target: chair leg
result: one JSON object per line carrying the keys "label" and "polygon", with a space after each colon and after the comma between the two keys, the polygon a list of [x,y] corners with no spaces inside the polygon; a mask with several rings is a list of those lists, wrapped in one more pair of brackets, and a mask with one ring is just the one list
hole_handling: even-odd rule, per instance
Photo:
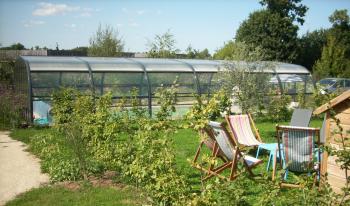
{"label": "chair leg", "polygon": [[197,160],[199,156],[202,146],[204,143],[202,140],[196,152],[195,157],[193,161],[194,164]]}
{"label": "chair leg", "polygon": [[257,153],[256,154],[256,158],[258,158],[260,151],[260,146],[258,146]]}
{"label": "chair leg", "polygon": [[273,159],[273,169],[272,180],[276,179],[275,178],[276,169],[277,159],[276,160],[277,157],[277,153],[276,155],[277,151],[276,149]]}
{"label": "chair leg", "polygon": [[286,169],[284,176],[284,180],[287,180],[288,176],[288,169]]}
{"label": "chair leg", "polygon": [[219,167],[214,170],[207,170],[205,171],[209,174],[202,179],[204,181],[216,175],[216,176],[220,176],[218,174],[225,170],[227,168],[231,166],[232,164],[232,162],[227,162],[229,163],[226,163]]}
{"label": "chair leg", "polygon": [[266,171],[269,171],[270,164],[272,160],[273,155],[272,152],[272,150],[269,155],[269,157],[267,165]]}

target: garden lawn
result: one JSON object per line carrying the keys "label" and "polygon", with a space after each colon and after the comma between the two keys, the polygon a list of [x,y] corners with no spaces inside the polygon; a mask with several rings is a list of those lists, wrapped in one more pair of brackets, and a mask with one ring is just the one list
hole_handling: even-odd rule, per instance
{"label": "garden lawn", "polygon": [[[17,197],[15,200],[11,201],[8,205],[133,205],[140,204],[140,199],[137,192],[125,189],[104,188],[98,187],[86,186],[76,191],[71,191],[59,186],[47,186],[37,189],[35,189]],[[177,169],[180,173],[186,176],[194,192],[199,190],[201,187],[200,177],[201,179],[201,172],[191,167],[190,162],[193,158],[200,141],[197,133],[191,129],[180,129],[172,137],[174,144],[175,153],[176,157]],[[51,129],[47,128],[32,128],[28,129],[19,129],[12,131],[10,136],[15,139],[30,144],[30,140],[29,137],[39,134],[49,133]],[[276,142],[275,137],[275,128],[276,124],[271,122],[262,122],[258,123],[255,123],[260,132],[262,140],[265,142]],[[258,184],[251,179],[245,178],[247,188],[245,195],[248,200],[253,206],[259,193],[263,192],[264,188],[258,186]],[[267,153],[261,153],[260,157],[265,162],[254,169],[254,173],[268,174],[271,175],[273,171],[266,172],[266,167],[268,155]],[[310,125],[313,127],[319,127],[323,124],[321,120],[313,120]],[[255,150],[249,151],[251,155],[255,156]],[[281,125],[289,124],[285,122],[281,123]],[[290,189],[284,192],[289,193]],[[292,191],[288,194],[292,196]]]}
{"label": "garden lawn", "polygon": [[15,199],[11,201],[6,204],[8,206],[31,206],[35,205],[50,206],[72,206],[70,205],[79,206],[84,206],[107,205],[142,205],[141,198],[130,188],[118,189],[101,187],[83,186],[80,189],[74,190],[67,189],[61,186],[47,186],[36,189],[34,189],[19,196]]}

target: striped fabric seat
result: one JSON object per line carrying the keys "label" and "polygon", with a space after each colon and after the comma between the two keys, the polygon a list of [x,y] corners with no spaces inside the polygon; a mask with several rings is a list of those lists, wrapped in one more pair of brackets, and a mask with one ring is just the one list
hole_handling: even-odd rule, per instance
{"label": "striped fabric seat", "polygon": [[241,115],[231,115],[227,118],[229,118],[229,123],[232,131],[239,144],[241,144],[247,146],[257,146],[264,143],[258,141],[253,133],[250,122],[249,117],[246,113]]}
{"label": "striped fabric seat", "polygon": [[319,130],[312,128],[305,127],[301,127],[283,126],[282,129],[282,142],[284,146],[283,151],[284,149],[284,155],[286,164],[286,168],[292,171],[301,172],[305,172],[310,171],[313,167],[313,157],[314,141]]}
{"label": "striped fabric seat", "polygon": [[[220,123],[210,121],[209,126],[213,129],[214,133],[214,136],[220,148],[227,158],[231,161],[233,161],[234,156],[237,151],[237,148],[233,145],[233,141],[228,138],[230,138],[223,129]],[[244,153],[237,154],[239,159],[240,159],[242,155],[245,162],[246,162],[248,166],[251,166],[261,162],[262,161],[258,159],[244,154]]]}
{"label": "striped fabric seat", "polygon": [[[219,158],[223,161],[217,165],[212,161],[207,169],[204,164],[197,163],[202,146],[206,142],[202,141],[196,153],[192,166],[205,172],[205,176],[201,178],[203,182],[204,181],[214,176],[231,181],[237,178],[242,172],[237,170],[239,162],[243,163],[243,165],[248,173],[252,176],[255,176],[251,169],[263,161],[253,157],[252,157],[241,152],[235,141],[232,136],[232,134],[228,132],[224,124],[224,123],[215,122],[211,121],[205,131],[213,142],[212,148],[212,156],[214,159]],[[222,174],[226,169],[230,170],[229,176]]]}

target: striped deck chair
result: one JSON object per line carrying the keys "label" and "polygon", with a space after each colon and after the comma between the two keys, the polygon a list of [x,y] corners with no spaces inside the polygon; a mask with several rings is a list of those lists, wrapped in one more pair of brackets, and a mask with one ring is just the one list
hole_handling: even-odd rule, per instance
{"label": "striped deck chair", "polygon": [[[266,170],[268,171],[272,161],[274,165],[275,155],[277,156],[276,152],[278,148],[276,143],[263,143],[260,136],[258,129],[257,129],[253,120],[250,114],[232,115],[225,117],[233,135],[233,137],[238,145],[246,147],[258,147],[256,154],[257,159],[261,150],[266,150],[270,153],[268,162]],[[282,159],[283,161],[283,156]]]}
{"label": "striped deck chair", "polygon": [[[284,146],[282,150],[283,154],[279,154],[284,156],[285,162],[283,166],[286,171],[284,178],[285,180],[287,179],[288,171],[303,172],[310,172],[315,170],[314,164],[314,142],[317,137],[317,142],[319,145],[320,135],[320,129],[318,128],[303,127],[283,126],[276,126],[277,139],[279,143],[281,139]],[[319,166],[315,169],[319,171]]]}
{"label": "striped deck chair", "polygon": [[250,114],[242,114],[240,115],[234,115],[226,116],[226,120],[229,125],[230,128],[237,143],[241,145],[248,146],[258,146],[264,143],[261,141],[260,135],[258,131],[255,126]]}
{"label": "striped deck chair", "polygon": [[[245,167],[248,173],[252,176],[254,175],[251,169],[262,162],[262,161],[253,157],[246,155],[240,151],[230,134],[226,129],[223,124],[216,122],[210,122],[209,124],[212,132],[210,133],[215,140],[218,147],[214,153],[214,157],[217,157],[219,149],[221,150],[224,156],[227,161],[215,169],[207,170],[204,168],[200,168],[208,173],[204,180],[208,179],[214,176],[216,176],[223,179],[227,179],[231,181],[235,179],[240,173],[237,172],[237,166],[239,161],[241,161]],[[228,178],[220,174],[226,169],[230,168],[230,175]]]}
{"label": "striped deck chair", "polygon": [[[212,133],[212,130],[207,128],[205,128],[198,131],[203,135],[207,134],[206,135],[208,138],[204,140],[201,141],[198,147],[193,161],[192,162],[193,165],[200,164],[198,161],[200,157],[201,153],[202,150],[204,145],[212,152],[211,156],[214,157],[216,150],[217,152],[217,157],[219,157],[223,162],[227,162],[227,160],[224,156],[222,151],[219,149],[215,139]],[[209,168],[209,170],[213,169],[212,164]]]}

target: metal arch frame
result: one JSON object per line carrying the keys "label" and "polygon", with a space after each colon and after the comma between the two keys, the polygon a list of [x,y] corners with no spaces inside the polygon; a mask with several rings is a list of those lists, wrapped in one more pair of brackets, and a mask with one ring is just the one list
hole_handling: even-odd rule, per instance
{"label": "metal arch frame", "polygon": [[201,90],[198,77],[196,72],[193,66],[190,64],[186,62],[176,59],[174,59],[174,60],[183,64],[189,67],[192,71],[194,76],[193,77],[196,85],[197,91],[198,94],[201,95]]}
{"label": "metal arch frame", "polygon": [[138,61],[134,59],[130,58],[125,58],[139,65],[143,70],[145,76],[147,80],[148,96],[148,108],[150,117],[152,117],[152,96],[150,80],[145,65]]}
{"label": "metal arch frame", "polygon": [[23,56],[19,56],[19,59],[24,62],[24,64],[26,68],[25,68],[27,72],[28,89],[29,94],[28,96],[29,110],[30,122],[33,122],[33,104],[32,93],[33,95],[32,87],[32,83],[30,67],[29,62],[23,58],[21,57]]}
{"label": "metal arch frame", "polygon": [[93,92],[93,96],[95,96],[95,88],[93,78],[92,70],[90,65],[87,61],[82,59],[78,57],[75,57],[76,59],[82,61],[87,67],[89,72],[90,82],[91,91]]}

